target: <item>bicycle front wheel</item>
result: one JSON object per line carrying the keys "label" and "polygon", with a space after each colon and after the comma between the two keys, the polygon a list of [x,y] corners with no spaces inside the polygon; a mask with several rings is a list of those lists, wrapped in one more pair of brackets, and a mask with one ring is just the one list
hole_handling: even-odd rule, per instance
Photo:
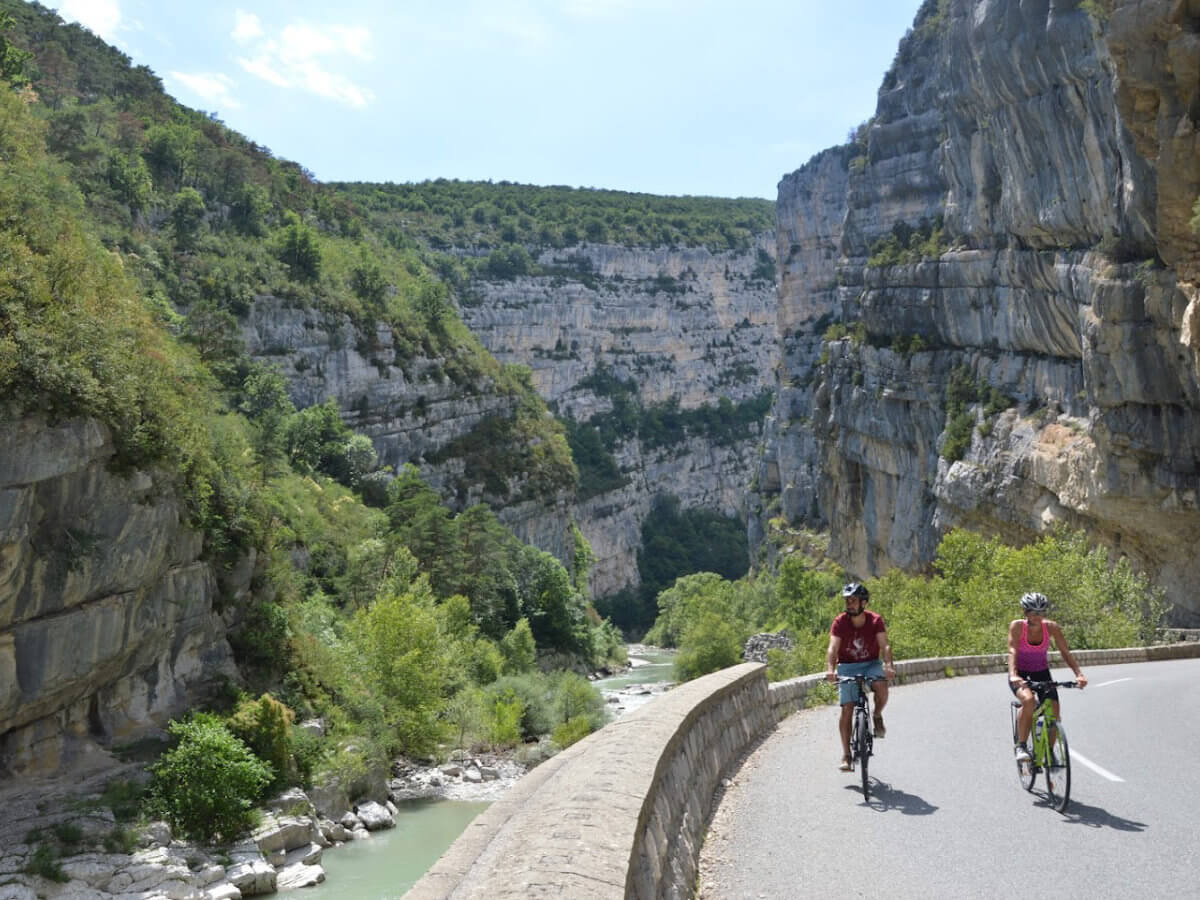
{"label": "bicycle front wheel", "polygon": [[868,761],[871,754],[871,738],[868,718],[866,712],[860,710],[856,715],[855,730],[857,736],[856,747],[856,753],[861,775],[861,781],[864,799],[869,799]]}
{"label": "bicycle front wheel", "polygon": [[1046,780],[1048,802],[1056,811],[1064,812],[1069,802],[1071,779],[1069,749],[1063,726],[1060,722],[1056,727],[1056,735],[1054,741],[1050,743],[1051,757],[1047,760],[1044,768]]}
{"label": "bicycle front wheel", "polygon": [[[1032,791],[1036,775],[1032,761],[1017,761],[1016,764],[1019,780],[1023,788],[1027,791]],[[1017,717],[1020,704],[1013,702],[1012,727],[1013,743],[1015,748],[1018,740]]]}

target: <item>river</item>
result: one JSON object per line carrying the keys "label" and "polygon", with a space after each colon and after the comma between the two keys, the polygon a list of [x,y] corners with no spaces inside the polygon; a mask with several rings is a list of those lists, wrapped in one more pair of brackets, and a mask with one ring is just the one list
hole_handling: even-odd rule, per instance
{"label": "river", "polygon": [[[350,841],[342,846],[324,853],[321,864],[327,873],[327,882],[296,895],[297,900],[398,900],[429,868],[489,803],[445,800],[417,800],[397,804],[396,828],[372,833],[370,840]],[[632,710],[657,696],[658,692],[642,691],[637,686],[663,683],[673,679],[674,651],[635,645],[628,648],[632,667],[629,671],[592,682],[609,700],[610,714],[616,716]]]}

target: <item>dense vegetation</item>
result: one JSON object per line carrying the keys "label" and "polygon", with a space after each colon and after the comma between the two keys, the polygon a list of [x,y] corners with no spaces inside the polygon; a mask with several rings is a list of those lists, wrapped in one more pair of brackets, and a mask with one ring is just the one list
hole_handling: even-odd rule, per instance
{"label": "dense vegetation", "polygon": [[656,499],[641,527],[641,542],[637,556],[640,585],[635,589],[626,589],[608,597],[597,599],[597,608],[625,633],[636,639],[645,633],[657,616],[656,599],[679,578],[701,572],[714,573],[715,577],[732,580],[743,577],[749,569],[748,541],[744,524],[733,517],[726,517],[715,511],[697,508],[681,510],[678,497],[663,495]]}
{"label": "dense vegetation", "polygon": [[401,246],[416,239],[440,250],[527,247],[566,249],[585,242],[644,247],[706,246],[715,251],[750,249],[756,236],[774,230],[774,202],[753,198],[734,200],[703,197],[670,197],[596,189],[439,179],[415,184],[336,184],[366,214],[374,228]]}
{"label": "dense vegetation", "polygon": [[[1025,591],[1039,590],[1052,599],[1051,617],[1060,623],[1073,650],[1142,645],[1151,642],[1167,606],[1162,594],[1124,560],[1111,567],[1104,550],[1090,547],[1082,533],[1060,532],[1018,549],[965,531],[953,531],[940,542],[932,579],[893,571],[869,582],[872,609],[884,616],[896,659],[1005,652],[1008,622],[1020,615],[1018,599]],[[683,578],[658,596],[659,616],[645,640],[680,648],[677,667],[680,677],[689,678],[738,662],[746,637],[759,632],[787,629],[796,644],[792,652],[771,651],[768,676],[777,679],[823,670],[829,625],[842,606],[839,589],[845,575],[838,570],[813,568],[799,553],[785,558],[777,576],[761,574],[731,581],[709,572]]]}
{"label": "dense vegetation", "polygon": [[[370,440],[351,431],[335,402],[297,410],[289,396],[289,373],[248,357],[240,330],[254,303],[272,295],[337,329],[348,320],[368,354],[378,322],[390,330],[395,353],[385,364],[500,396],[511,415],[485,419],[459,450],[494,440],[483,491],[501,500],[571,490],[577,478],[565,436],[533,391],[526,370],[498,365],[455,315],[452,290],[419,247],[379,236],[350,200],[208,116],[174,104],[152,73],[40,5],[0,2],[0,73],[14,88],[0,93],[0,417],[99,420],[114,436],[117,469],[146,468],[173,476],[214,563],[228,565],[256,554],[256,574],[248,597],[222,599],[245,683],[172,728],[173,745],[155,767],[148,803],[189,835],[226,839],[246,825],[251,804],[280,785],[336,776],[348,784],[395,753],[430,754],[452,745],[509,746],[544,735],[563,747],[604,721],[600,698],[581,676],[551,666],[584,670],[624,656],[619,634],[596,615],[585,592],[590,551],[580,538],[570,566],[517,540],[483,504],[447,508],[414,470],[382,471]],[[313,716],[326,723],[324,740],[297,729],[295,722]]]}

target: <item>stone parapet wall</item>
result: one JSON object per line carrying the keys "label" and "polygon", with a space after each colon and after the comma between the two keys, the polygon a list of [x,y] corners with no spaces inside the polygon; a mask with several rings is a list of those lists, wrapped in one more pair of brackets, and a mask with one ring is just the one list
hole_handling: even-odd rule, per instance
{"label": "stone parapet wall", "polygon": [[[468,900],[557,897],[641,900],[690,897],[695,881],[698,855],[719,780],[755,740],[765,737],[779,720],[805,705],[814,686],[824,682],[824,674],[807,675],[768,685],[765,666],[747,662],[686,683],[565,750],[523,777],[506,795],[483,812],[404,898],[408,900]],[[910,659],[896,663],[897,685],[972,674],[1004,673],[1007,654]],[[1200,657],[1200,642],[1192,641],[1141,648],[1073,651],[1082,666]],[[1053,653],[1050,665],[1061,668],[1060,655]]]}
{"label": "stone parapet wall", "polygon": [[484,811],[406,896],[406,900],[567,897],[576,898],[680,898],[690,896],[695,878],[698,853],[720,775],[754,739],[775,724],[767,698],[765,665],[744,663],[685,684],[584,739],[530,772],[502,799]]}

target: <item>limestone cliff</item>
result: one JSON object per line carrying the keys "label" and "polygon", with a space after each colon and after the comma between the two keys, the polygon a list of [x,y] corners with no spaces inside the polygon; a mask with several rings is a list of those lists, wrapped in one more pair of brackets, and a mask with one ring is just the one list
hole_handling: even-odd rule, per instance
{"label": "limestone cliff", "polygon": [[[928,0],[883,83],[865,144],[825,152],[781,182],[779,195],[780,329],[784,361],[761,479],[764,509],[777,503],[786,519],[829,529],[831,555],[859,575],[927,566],[945,529],[963,526],[1024,541],[1060,523],[1085,529],[1116,555],[1126,555],[1168,590],[1178,622],[1200,621],[1200,603],[1189,588],[1199,577],[1200,404],[1197,239],[1188,222],[1200,188],[1200,157],[1196,143],[1200,8],[1183,0],[1098,3],[1099,20],[1072,0]],[[948,397],[968,395],[965,440]]]}
{"label": "limestone cliff", "polygon": [[36,775],[69,763],[78,767],[98,743],[108,747],[142,737],[193,704],[196,693],[217,676],[234,674],[223,622],[214,610],[217,582],[213,569],[200,559],[202,536],[187,526],[184,509],[154,473],[112,474],[106,467],[114,451],[108,430],[92,421],[75,421],[53,426],[29,419],[0,424],[0,774]]}
{"label": "limestone cliff", "polygon": [[[748,402],[772,387],[777,351],[774,335],[775,303],[773,279],[762,275],[774,252],[767,235],[748,251],[714,252],[704,248],[635,248],[592,244],[566,251],[544,251],[537,261],[546,275],[475,284],[471,302],[463,304],[462,318],[497,359],[531,366],[534,386],[554,410],[580,421],[611,409],[611,399],[597,392],[589,377],[602,370],[623,381],[633,381],[643,404],[660,404],[676,397],[684,410],[726,398],[734,405]],[[754,432],[742,440],[723,444],[695,434],[682,444],[651,449],[635,438],[623,442],[615,453],[627,485],[585,500],[572,513],[596,555],[591,586],[598,597],[637,583],[636,554],[640,541],[640,526],[657,494],[678,495],[683,507],[706,507],[744,518],[746,492],[754,472],[759,436]]]}

